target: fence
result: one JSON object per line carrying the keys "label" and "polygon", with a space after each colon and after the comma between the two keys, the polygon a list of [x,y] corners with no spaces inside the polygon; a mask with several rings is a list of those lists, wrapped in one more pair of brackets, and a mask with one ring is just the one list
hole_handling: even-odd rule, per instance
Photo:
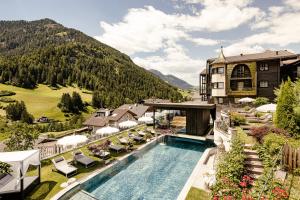
{"label": "fence", "polygon": [[291,146],[287,144],[285,144],[283,148],[282,164],[289,170],[293,170],[297,168],[300,168],[300,148],[294,148]]}

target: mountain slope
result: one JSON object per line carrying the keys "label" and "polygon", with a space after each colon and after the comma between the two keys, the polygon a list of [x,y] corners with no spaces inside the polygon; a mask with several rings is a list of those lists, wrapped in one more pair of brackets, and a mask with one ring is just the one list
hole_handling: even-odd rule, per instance
{"label": "mountain slope", "polygon": [[185,90],[193,88],[194,87],[185,81],[181,79],[178,78],[178,77],[168,74],[170,75],[165,75],[160,72],[160,71],[152,69],[149,70],[149,71],[159,77],[159,78],[172,85],[175,87],[182,88],[180,89],[185,89]]}
{"label": "mountain slope", "polygon": [[49,19],[44,19],[30,22],[24,21],[0,21],[0,83],[4,83],[26,88],[33,88],[40,83],[51,85],[51,86],[76,84],[80,87],[99,92],[105,105],[109,107],[115,107],[121,104],[126,103],[135,102],[141,99],[152,97],[176,100],[183,98],[176,88],[166,83],[150,73],[146,70],[134,64],[128,56],[74,29],[67,28]]}

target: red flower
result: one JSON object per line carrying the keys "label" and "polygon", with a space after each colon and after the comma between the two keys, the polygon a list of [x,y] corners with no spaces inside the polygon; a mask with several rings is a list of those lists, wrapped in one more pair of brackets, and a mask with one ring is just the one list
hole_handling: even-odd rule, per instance
{"label": "red flower", "polygon": [[219,200],[219,197],[218,196],[214,196],[213,199],[214,200]]}
{"label": "red flower", "polygon": [[247,183],[244,181],[242,181],[238,184],[242,187],[247,187]]}
{"label": "red flower", "polygon": [[231,196],[224,196],[224,200],[233,200],[233,197]]}

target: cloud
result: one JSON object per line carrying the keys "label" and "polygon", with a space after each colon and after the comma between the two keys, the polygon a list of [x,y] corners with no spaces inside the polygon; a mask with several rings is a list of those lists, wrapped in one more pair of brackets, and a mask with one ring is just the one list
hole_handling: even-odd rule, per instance
{"label": "cloud", "polygon": [[159,56],[139,57],[135,57],[133,60],[135,63],[147,69],[155,69],[160,71],[165,74],[172,74],[194,85],[198,85],[198,81],[199,79],[198,75],[201,70],[205,65],[205,60],[199,59],[194,59],[187,55],[186,51],[181,45],[175,44],[171,44],[168,48],[164,49],[163,54]]}
{"label": "cloud", "polygon": [[264,50],[263,46],[270,45],[277,46],[281,48],[285,48],[289,45],[294,44],[299,44],[300,42],[299,31],[300,33],[300,12],[295,11],[291,11],[289,7],[271,7],[267,16],[260,22],[252,26],[253,29],[263,29],[259,33],[253,34],[244,38],[237,42],[226,47],[225,50],[229,53],[246,53],[250,52],[251,53]]}
{"label": "cloud", "polygon": [[291,8],[295,10],[300,10],[300,1],[298,0],[286,0],[284,1],[285,5],[286,5]]}

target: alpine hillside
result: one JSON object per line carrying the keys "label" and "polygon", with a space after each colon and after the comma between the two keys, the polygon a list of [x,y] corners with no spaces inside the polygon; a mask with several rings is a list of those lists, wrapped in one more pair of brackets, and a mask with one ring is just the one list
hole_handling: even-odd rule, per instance
{"label": "alpine hillside", "polygon": [[161,79],[173,86],[176,87],[180,88],[184,90],[192,89],[194,87],[185,81],[175,76],[168,74],[169,75],[165,75],[159,71],[158,70],[150,69],[149,71],[157,76]]}
{"label": "alpine hillside", "polygon": [[175,101],[181,100],[182,96],[175,87],[170,85],[151,73],[133,63],[130,57],[113,48],[94,39],[75,29],[67,28],[60,24],[50,19],[44,19],[35,21],[0,21],[0,83],[3,83],[25,88],[34,88],[39,84],[46,84],[54,87],[58,86],[76,85],[79,87],[98,92],[97,95],[100,95],[106,107],[115,107],[125,103],[132,103],[142,99],[153,97],[167,99]]}

